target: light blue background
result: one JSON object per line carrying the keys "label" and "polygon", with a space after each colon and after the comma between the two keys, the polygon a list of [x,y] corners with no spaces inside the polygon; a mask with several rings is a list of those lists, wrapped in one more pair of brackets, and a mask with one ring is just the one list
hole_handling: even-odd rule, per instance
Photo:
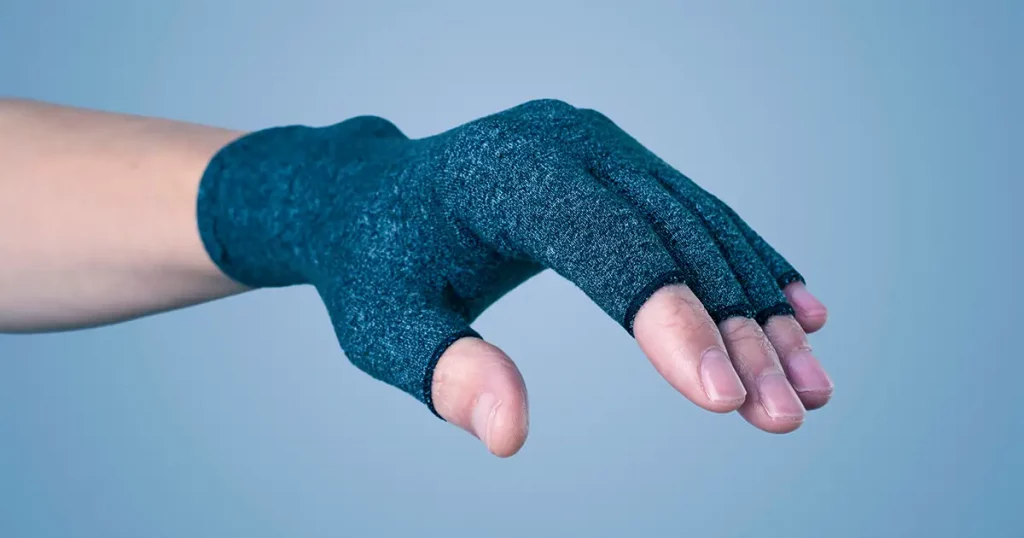
{"label": "light blue background", "polygon": [[731,204],[800,268],[831,309],[830,325],[811,340],[838,387],[834,401],[791,436],[760,433],[736,417],[699,412],[660,380],[628,336],[571,285],[546,272],[486,311],[476,328],[515,357],[530,387],[533,431],[524,451],[510,460],[493,459],[472,437],[432,417],[417,401],[356,371],[338,350],[323,308],[310,288],[265,291],[106,328],[40,336],[0,336],[0,537],[443,536],[1024,536],[1020,348],[1022,160],[1024,156],[1024,4],[1016,2],[669,2],[181,2],[1,0],[0,5],[0,94],[248,129],[298,122],[325,124],[366,112],[386,116],[412,136],[427,135],[535,97],[555,97],[603,111],[659,154]]}

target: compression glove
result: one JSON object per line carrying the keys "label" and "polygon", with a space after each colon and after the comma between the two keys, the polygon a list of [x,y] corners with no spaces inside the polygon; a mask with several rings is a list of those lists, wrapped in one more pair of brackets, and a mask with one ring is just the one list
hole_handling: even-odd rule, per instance
{"label": "compression glove", "polygon": [[793,314],[781,288],[803,278],[729,207],[643,147],[604,115],[554,100],[532,101],[430,137],[411,140],[386,119],[363,115],[328,127],[284,126],[250,133],[223,147],[210,162],[201,180],[197,206],[198,225],[207,253],[227,276],[251,288],[312,284],[324,301],[342,349],[354,364],[374,377],[408,392],[431,408],[432,371],[443,350],[462,336],[479,336],[469,325],[484,309],[525,280],[548,267],[571,281],[630,333],[637,310],[658,288],[670,283],[687,283],[717,323],[731,316],[753,317],[763,324],[772,315]]}

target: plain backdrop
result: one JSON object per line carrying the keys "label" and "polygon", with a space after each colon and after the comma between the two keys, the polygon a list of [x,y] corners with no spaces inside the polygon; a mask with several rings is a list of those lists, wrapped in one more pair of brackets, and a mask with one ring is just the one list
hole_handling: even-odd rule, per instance
{"label": "plain backdrop", "polygon": [[831,310],[830,323],[811,342],[836,383],[835,399],[794,434],[779,437],[753,429],[737,415],[717,416],[696,409],[661,380],[626,333],[569,283],[548,271],[515,290],[484,314],[475,327],[517,360],[530,390],[533,429],[523,452],[508,461],[491,457],[474,438],[436,419],[416,400],[357,371],[338,349],[323,307],[310,287],[264,291],[105,328],[34,336],[0,336],[0,537],[640,536],[1024,536],[1020,342],[1022,161],[1024,157],[1024,10],[1018,2],[562,2],[96,1],[0,0],[0,94],[247,129],[290,123],[326,124],[364,113],[388,117],[412,137],[429,135],[530,99],[550,96],[602,111],[661,156],[729,203],[798,267]]}

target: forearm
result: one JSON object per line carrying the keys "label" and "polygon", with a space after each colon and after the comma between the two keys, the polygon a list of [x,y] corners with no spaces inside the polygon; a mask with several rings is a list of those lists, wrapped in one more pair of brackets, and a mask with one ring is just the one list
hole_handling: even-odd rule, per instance
{"label": "forearm", "polygon": [[198,184],[207,163],[221,147],[242,134],[234,131],[158,119],[82,110],[27,101],[0,100],[0,297],[0,331],[37,331],[75,328],[119,321],[194,304],[243,291],[243,287],[224,276],[208,257],[198,234],[195,212]]}

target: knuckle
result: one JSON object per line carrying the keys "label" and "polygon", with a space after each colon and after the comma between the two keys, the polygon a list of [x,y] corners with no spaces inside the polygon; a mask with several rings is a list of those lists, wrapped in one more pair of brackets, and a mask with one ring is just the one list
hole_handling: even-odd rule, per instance
{"label": "knuckle", "polygon": [[457,157],[464,158],[469,151],[477,158],[472,160],[484,159],[496,167],[500,162],[514,156],[530,160],[543,153],[550,153],[550,148],[566,149],[566,138],[562,135],[567,131],[574,131],[576,126],[581,123],[579,110],[565,101],[554,99],[536,99],[474,121],[455,129],[450,136],[450,146]]}
{"label": "knuckle", "polygon": [[575,116],[578,111],[575,107],[564,101],[559,99],[549,98],[530,100],[522,105],[524,109],[544,115],[554,117]]}
{"label": "knuckle", "polygon": [[724,338],[736,344],[756,344],[760,346],[767,341],[763,332],[758,324],[749,318],[732,318],[723,322],[720,327],[721,332]]}
{"label": "knuckle", "polygon": [[373,115],[363,115],[348,119],[337,125],[349,132],[365,136],[386,137],[400,137],[404,138],[404,135],[396,125],[387,119]]}
{"label": "knuckle", "polygon": [[579,109],[563,101],[555,99],[541,99],[528,102],[521,106],[510,110],[510,119],[517,123],[528,125],[531,130],[535,131],[535,135],[543,139],[544,143],[559,142],[562,147],[572,138],[576,137],[585,124],[584,116]]}
{"label": "knuckle", "polygon": [[593,123],[608,126],[615,126],[614,122],[606,115],[596,110],[587,108],[577,109],[577,115],[581,118],[588,120]]}
{"label": "knuckle", "polygon": [[812,351],[805,332],[796,319],[790,315],[783,316],[773,316],[768,322],[765,327],[769,339],[779,347],[783,347],[792,351]]}
{"label": "knuckle", "polygon": [[782,370],[775,349],[765,333],[757,323],[747,318],[733,318],[722,323],[720,329],[726,342],[730,355],[734,356],[736,365],[743,375],[750,377],[755,377]]}
{"label": "knuckle", "polygon": [[659,330],[690,334],[707,333],[713,333],[715,326],[711,318],[707,314],[702,304],[692,301],[683,294],[673,290],[676,286],[668,286],[652,298],[655,303],[654,319]]}

